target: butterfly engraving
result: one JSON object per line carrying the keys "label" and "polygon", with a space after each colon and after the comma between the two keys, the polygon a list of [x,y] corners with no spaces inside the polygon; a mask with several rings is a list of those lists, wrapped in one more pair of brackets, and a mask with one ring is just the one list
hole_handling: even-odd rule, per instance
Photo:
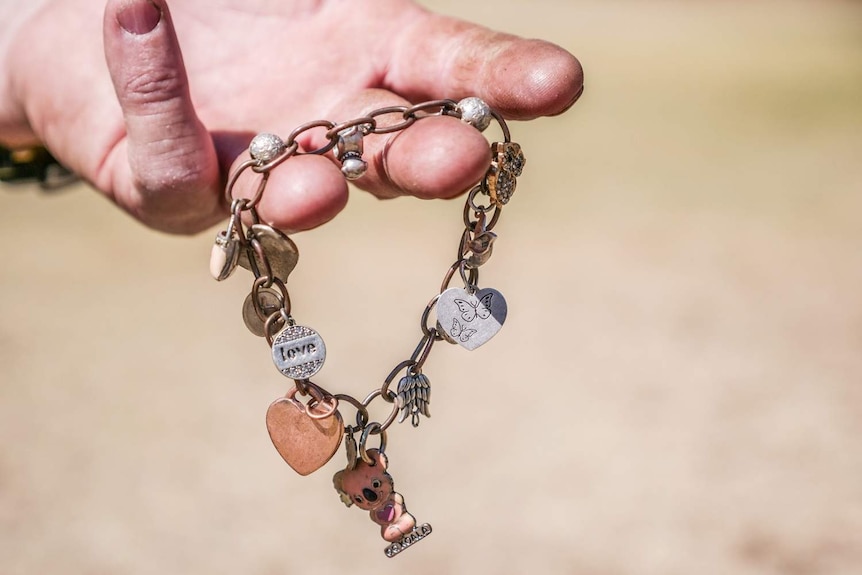
{"label": "butterfly engraving", "polygon": [[482,319],[487,319],[491,314],[491,301],[494,294],[489,292],[474,304],[470,301],[456,298],[454,301],[458,307],[461,314],[462,319],[467,322],[472,322],[477,316]]}
{"label": "butterfly engraving", "polygon": [[461,325],[457,318],[453,318],[453,325],[451,331],[451,335],[454,337],[459,338],[461,342],[467,342],[471,336],[477,332],[477,330],[468,328]]}

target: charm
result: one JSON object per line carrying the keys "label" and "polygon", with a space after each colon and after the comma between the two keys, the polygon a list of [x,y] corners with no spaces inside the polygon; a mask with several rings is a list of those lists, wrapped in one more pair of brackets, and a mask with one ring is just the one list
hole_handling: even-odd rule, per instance
{"label": "charm", "polygon": [[386,548],[385,552],[388,557],[392,557],[398,553],[431,533],[431,525],[425,524],[416,530],[416,520],[407,510],[403,496],[394,491],[394,481],[387,472],[388,460],[385,454],[377,449],[371,449],[366,452],[371,464],[359,458],[353,467],[337,472],[333,478],[334,487],[348,507],[354,504],[361,509],[369,511],[370,519],[381,527],[381,537],[393,544]]}
{"label": "charm", "polygon": [[260,274],[265,273],[266,265],[260,261],[250,244],[255,240],[259,243],[262,250],[265,255],[272,274],[281,281],[286,282],[290,273],[294,270],[298,262],[299,252],[294,242],[282,232],[265,224],[253,224],[248,231],[249,248],[239,253],[238,265],[249,270],[253,270],[255,265]]}
{"label": "charm", "polygon": [[431,391],[429,379],[423,373],[413,374],[409,373],[399,381],[396,399],[396,405],[401,411],[399,419],[399,423],[403,423],[409,414],[411,417],[411,423],[414,427],[418,427],[420,420],[420,414],[430,418],[429,408]]}
{"label": "charm", "polygon": [[228,278],[236,268],[240,254],[240,251],[237,238],[233,233],[226,230],[221,230],[217,235],[211,252],[210,271],[212,275],[216,280],[221,281]]}
{"label": "charm", "polygon": [[457,109],[460,113],[461,120],[475,127],[478,131],[482,132],[489,126],[493,116],[490,107],[481,99],[477,97],[468,97],[458,102]]}
{"label": "charm", "polygon": [[[259,337],[264,337],[266,320],[272,314],[279,311],[283,305],[283,300],[280,294],[276,291],[270,288],[261,288],[257,291],[258,303],[255,302],[255,293],[250,293],[245,299],[242,310],[242,314],[245,325],[251,333]],[[274,322],[272,329],[273,333],[282,328],[284,324],[284,320],[280,318]]]}
{"label": "charm", "polygon": [[315,471],[327,463],[337,451],[344,431],[341,415],[337,410],[337,402],[334,398],[306,406],[295,399],[296,388],[293,388],[286,397],[278,399],[269,406],[266,417],[267,428],[274,446],[286,463],[299,474],[305,476]]}
{"label": "charm", "polygon": [[467,243],[467,248],[472,252],[466,261],[467,268],[477,268],[485,264],[491,257],[493,250],[493,244],[497,237],[494,232],[486,231],[476,236],[477,237]]}
{"label": "charm", "polygon": [[360,126],[354,126],[338,133],[337,146],[335,156],[342,164],[341,170],[346,179],[351,180],[358,179],[366,173],[368,165],[361,157],[363,152],[363,138],[365,134]]}
{"label": "charm", "polygon": [[525,163],[525,158],[519,144],[511,142],[502,143],[497,142],[492,145],[492,158],[491,167],[486,180],[487,188],[492,202],[500,207],[508,203],[515,191],[517,184],[517,179],[522,173]]}
{"label": "charm", "polygon": [[440,295],[437,304],[438,329],[450,343],[456,343],[469,350],[473,350],[487,342],[499,332],[507,316],[507,304],[501,293],[491,288],[479,289],[473,295],[460,288],[449,288]]}
{"label": "charm", "polygon": [[317,332],[305,326],[289,325],[274,338],[272,348],[273,361],[280,372],[291,379],[300,380],[308,379],[317,373],[323,366],[326,356],[326,350],[324,342]]}
{"label": "charm", "polygon": [[272,161],[285,151],[285,144],[279,136],[269,133],[260,133],[253,138],[249,146],[249,153],[251,157],[261,163],[266,163]]}
{"label": "charm", "polygon": [[[274,365],[295,384],[285,396],[273,402],[266,411],[266,424],[271,441],[284,461],[300,475],[309,475],[332,459],[343,438],[348,464],[333,477],[333,483],[343,503],[366,510],[387,543],[384,554],[392,558],[432,534],[431,524],[419,523],[407,509],[403,496],[395,491],[386,456],[387,430],[396,419],[418,427],[424,417],[430,417],[431,381],[422,371],[436,342],[443,339],[472,351],[492,339],[505,323],[508,310],[503,294],[491,288],[479,289],[479,270],[492,256],[497,235],[492,231],[515,191],[526,160],[519,144],[511,142],[511,134],[502,114],[490,108],[482,99],[472,97],[456,102],[447,98],[404,106],[388,106],[368,111],[367,115],[338,123],[327,120],[310,121],[294,129],[285,140],[274,134],[260,133],[249,142],[248,155],[228,176],[224,193],[225,204],[231,206],[228,227],[216,237],[209,268],[216,280],[225,280],[238,265],[253,272],[251,294],[244,300],[242,314],[247,328],[270,344]],[[443,287],[425,307],[420,319],[421,338],[413,353],[390,370],[382,385],[360,399],[346,393],[332,393],[310,381],[326,363],[327,348],[321,336],[311,328],[296,324],[287,283],[300,257],[296,245],[286,234],[263,222],[258,212],[272,171],[293,157],[308,154],[328,157],[339,165],[344,178],[352,181],[366,174],[370,164],[363,159],[365,137],[399,133],[427,117],[453,116],[481,132],[495,122],[502,132],[501,142],[490,143],[491,162],[483,177],[469,189],[461,217],[464,226],[459,236],[457,259],[444,276]],[[235,197],[238,182],[247,169],[259,175],[253,197]],[[326,142],[312,150],[300,149],[299,139],[306,140],[311,129],[325,129]],[[381,421],[372,420],[372,403],[379,399],[389,414]],[[355,421],[346,426],[339,408],[341,401],[355,409]],[[457,271],[463,281],[463,288],[449,288]],[[376,449],[367,449],[367,442],[373,435],[380,442]]]}
{"label": "charm", "polygon": [[387,557],[392,558],[407,548],[420,541],[432,533],[432,528],[430,524],[425,523],[420,526],[416,526],[411,532],[403,537],[401,541],[393,543],[384,550]]}

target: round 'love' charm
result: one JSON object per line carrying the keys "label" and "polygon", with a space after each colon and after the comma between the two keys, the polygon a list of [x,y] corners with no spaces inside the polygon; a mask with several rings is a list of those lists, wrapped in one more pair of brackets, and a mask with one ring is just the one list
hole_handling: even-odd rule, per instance
{"label": "round 'love' charm", "polygon": [[300,380],[308,379],[318,372],[322,367],[326,357],[326,350],[324,342],[318,333],[308,327],[293,325],[288,325],[274,338],[272,348],[273,361],[280,372],[291,379]]}

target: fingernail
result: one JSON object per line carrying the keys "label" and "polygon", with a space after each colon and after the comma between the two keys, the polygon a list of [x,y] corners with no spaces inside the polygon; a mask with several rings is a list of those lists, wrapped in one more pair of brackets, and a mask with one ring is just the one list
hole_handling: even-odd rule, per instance
{"label": "fingernail", "polygon": [[143,35],[152,31],[157,25],[161,18],[161,9],[151,0],[134,0],[119,12],[117,17],[118,22],[123,29],[132,34],[137,35]]}

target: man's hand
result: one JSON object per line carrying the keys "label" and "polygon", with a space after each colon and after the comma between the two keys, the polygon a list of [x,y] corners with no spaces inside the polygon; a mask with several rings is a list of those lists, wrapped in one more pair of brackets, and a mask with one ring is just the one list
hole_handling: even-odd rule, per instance
{"label": "man's hand", "polygon": [[[320,119],[343,121],[382,106],[405,105],[431,99],[479,96],[508,118],[525,119],[561,113],[574,103],[582,88],[582,70],[577,60],[563,49],[542,41],[521,39],[427,12],[409,0],[171,0],[162,0],[60,0],[46,0],[40,11],[14,31],[0,74],[0,141],[43,142],[59,160],[146,224],[169,232],[192,233],[210,226],[225,216],[222,188],[226,174],[257,131],[268,131],[284,135],[303,122]],[[490,156],[484,138],[473,128],[448,116],[420,121],[401,133],[366,138],[364,159],[369,163],[368,173],[355,183],[381,198],[407,194],[428,198],[455,196],[483,177]],[[259,213],[264,220],[283,230],[310,229],[331,219],[346,203],[347,187],[338,167],[328,158],[314,155],[293,158],[273,171]],[[320,141],[304,139],[302,147],[316,147]]]}

